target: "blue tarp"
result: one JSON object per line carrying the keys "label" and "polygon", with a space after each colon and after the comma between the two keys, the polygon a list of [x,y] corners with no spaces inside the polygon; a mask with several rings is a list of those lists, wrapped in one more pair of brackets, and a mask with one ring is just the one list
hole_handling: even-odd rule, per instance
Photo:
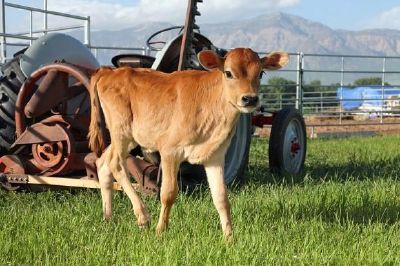
{"label": "blue tarp", "polygon": [[[383,103],[382,100],[382,87],[357,87],[353,88],[345,87],[339,87],[337,90],[337,98],[338,100],[342,99],[342,108],[347,111],[357,109],[361,106],[365,106],[367,105],[373,107],[381,107]],[[397,96],[400,97],[400,88],[390,87],[385,87],[383,94],[383,99],[386,100],[393,96]]]}

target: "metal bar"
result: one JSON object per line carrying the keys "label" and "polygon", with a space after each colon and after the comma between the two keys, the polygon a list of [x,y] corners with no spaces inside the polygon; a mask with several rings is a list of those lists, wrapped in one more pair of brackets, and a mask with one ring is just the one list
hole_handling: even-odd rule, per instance
{"label": "metal bar", "polygon": [[[301,54],[306,57],[340,57],[359,58],[375,58],[379,59],[383,57],[382,56],[368,55],[359,55],[341,54],[320,54],[310,53],[294,52],[290,52],[287,54],[295,56]],[[400,56],[384,56],[387,58],[400,59]],[[268,52],[256,52],[260,55],[264,55],[268,54]]]}
{"label": "metal bar", "polygon": [[15,34],[1,33],[0,32],[0,36],[10,38],[20,39],[27,40],[33,40],[37,38],[33,37],[25,36]]}
{"label": "metal bar", "polygon": [[5,19],[5,2],[4,0],[0,0],[1,7],[0,8],[0,41],[1,49],[0,54],[1,58],[1,62],[4,63],[7,55],[6,54],[6,38],[5,34],[6,30]]}
{"label": "metal bar", "polygon": [[295,69],[279,69],[279,72],[296,72],[299,70]]}
{"label": "metal bar", "polygon": [[384,56],[382,64],[382,74],[381,91],[381,109],[380,120],[382,124],[383,122],[383,115],[384,103],[384,99],[385,81],[385,73],[386,63],[386,59]]}
{"label": "metal bar", "polygon": [[7,46],[9,46],[22,47],[29,46],[29,43],[7,43]]}
{"label": "metal bar", "polygon": [[[30,26],[29,37],[32,38],[33,36],[33,13],[34,12],[30,11]],[[33,39],[29,40],[29,44],[32,45],[32,40]]]}
{"label": "metal bar", "polygon": [[[43,185],[60,186],[71,187],[90,188],[94,188],[99,189],[101,184],[96,180],[90,179],[85,176],[78,178],[54,177],[40,176],[20,174],[6,174],[7,180],[11,183],[25,183],[35,185]],[[122,188],[117,182],[113,182],[113,190],[122,190]],[[138,184],[135,183],[131,184],[135,187],[138,187]],[[15,182],[15,180],[20,180],[22,179],[28,181],[22,181]]]}
{"label": "metal bar", "polygon": [[320,109],[322,112],[323,108],[323,101],[324,103],[323,98],[323,92],[321,92],[320,95]]}
{"label": "metal bar", "polygon": [[[355,58],[374,58],[381,59],[382,57],[383,56],[365,55],[355,55],[343,54],[345,55],[337,54],[321,54],[305,53],[304,56],[317,57],[338,57]],[[387,58],[400,59],[400,56],[384,56]]]}
{"label": "metal bar", "polygon": [[53,11],[47,10],[48,11],[38,8],[30,7],[16,4],[5,2],[5,6],[6,6],[19,9],[28,10],[28,11],[31,10],[36,12],[45,13],[52,15],[60,16],[65,17],[77,19],[81,20],[85,20],[88,18],[86,17],[75,15],[71,15],[71,14]]}
{"label": "metal bar", "polygon": [[[306,122],[306,127],[314,126],[315,127],[329,127],[346,126],[370,126],[368,125],[375,126],[381,125],[383,124],[379,122],[375,122],[373,123],[352,123],[336,124],[338,123],[330,124],[322,124],[324,123],[316,124],[311,124],[313,123],[307,124]],[[383,125],[400,125],[400,122],[386,122],[388,123],[384,123]]]}
{"label": "metal bar", "polygon": [[90,38],[90,16],[87,16],[87,20],[85,22],[84,27],[85,31],[84,29],[85,34],[84,39],[84,44],[89,47],[90,47],[91,43]]}
{"label": "metal bar", "polygon": [[341,60],[341,72],[340,89],[340,109],[339,120],[339,124],[343,123],[342,122],[343,108],[343,93],[344,75],[344,58],[342,55]]}
{"label": "metal bar", "polygon": [[297,85],[296,86],[296,100],[295,107],[302,112],[300,100],[301,96],[302,88],[302,74],[303,76],[302,69],[302,60],[303,56],[300,52],[297,57],[297,74],[296,81]]}
{"label": "metal bar", "polygon": [[[44,35],[45,34],[47,34],[48,24],[48,15],[47,4],[47,0],[43,0],[44,8],[42,8],[46,11],[42,14],[44,15],[43,20]],[[31,10],[30,12],[32,12]]]}
{"label": "metal bar", "polygon": [[[347,70],[343,71],[339,70],[322,70],[308,69],[304,69],[303,72],[316,73],[337,73],[339,74],[343,72],[343,73],[356,74],[382,74],[383,72],[381,71],[365,71]],[[387,74],[400,74],[400,71],[387,71],[389,72],[385,72]],[[343,58],[345,58],[344,56]]]}
{"label": "metal bar", "polygon": [[[49,28],[48,27],[47,32],[54,32],[66,30],[77,29],[83,28],[85,27],[81,25],[77,25],[75,26],[61,27]],[[45,33],[43,32],[47,31],[43,29],[41,30],[32,31],[33,34],[41,33]],[[16,35],[27,35],[31,33],[29,32],[21,32],[17,33],[13,33]]]}
{"label": "metal bar", "polygon": [[93,49],[106,50],[119,50],[136,51],[142,51],[145,49],[142,47],[119,47],[103,46],[91,46],[89,47]]}

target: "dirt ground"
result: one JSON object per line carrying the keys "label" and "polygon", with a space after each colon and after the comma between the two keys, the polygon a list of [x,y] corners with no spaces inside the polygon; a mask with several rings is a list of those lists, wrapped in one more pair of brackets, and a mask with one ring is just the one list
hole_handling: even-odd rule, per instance
{"label": "dirt ground", "polygon": [[[339,124],[339,119],[315,117],[305,117],[307,136],[311,138],[328,137],[341,137],[358,135],[362,135],[366,136],[371,135],[381,135],[400,134],[400,117],[384,117],[381,124],[380,118],[372,119],[367,119],[362,116],[354,116],[352,117],[348,117]],[[255,134],[264,137],[269,137],[271,128],[269,125],[263,128],[257,128]]]}

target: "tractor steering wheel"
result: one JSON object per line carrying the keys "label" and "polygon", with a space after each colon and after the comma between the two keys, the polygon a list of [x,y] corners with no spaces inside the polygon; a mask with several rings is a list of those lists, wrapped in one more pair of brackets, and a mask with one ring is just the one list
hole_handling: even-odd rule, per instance
{"label": "tractor steering wheel", "polygon": [[173,30],[178,29],[180,29],[179,34],[183,31],[184,27],[185,26],[172,26],[174,27],[169,27],[156,32],[149,37],[146,41],[146,46],[152,51],[159,51],[163,48],[162,47],[160,48],[153,46],[156,44],[161,44],[165,45],[166,43],[166,41],[153,41],[154,38],[162,33]]}

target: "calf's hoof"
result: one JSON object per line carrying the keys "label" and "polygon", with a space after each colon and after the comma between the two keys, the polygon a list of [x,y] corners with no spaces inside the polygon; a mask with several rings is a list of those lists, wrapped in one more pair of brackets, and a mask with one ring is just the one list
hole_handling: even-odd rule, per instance
{"label": "calf's hoof", "polygon": [[224,238],[227,243],[229,243],[233,242],[233,232],[231,227],[230,226],[226,228],[225,228],[223,232]]}
{"label": "calf's hoof", "polygon": [[156,234],[159,235],[163,234],[161,233],[163,232],[167,229],[167,225],[165,224],[160,224],[160,222],[157,226],[156,230]]}
{"label": "calf's hoof", "polygon": [[150,219],[151,221],[149,214],[144,214],[146,215],[139,215],[137,218],[137,223],[140,229],[148,229],[150,226],[150,221],[151,223]]}
{"label": "calf's hoof", "polygon": [[111,220],[112,216],[111,214],[103,214],[103,221],[108,222]]}

